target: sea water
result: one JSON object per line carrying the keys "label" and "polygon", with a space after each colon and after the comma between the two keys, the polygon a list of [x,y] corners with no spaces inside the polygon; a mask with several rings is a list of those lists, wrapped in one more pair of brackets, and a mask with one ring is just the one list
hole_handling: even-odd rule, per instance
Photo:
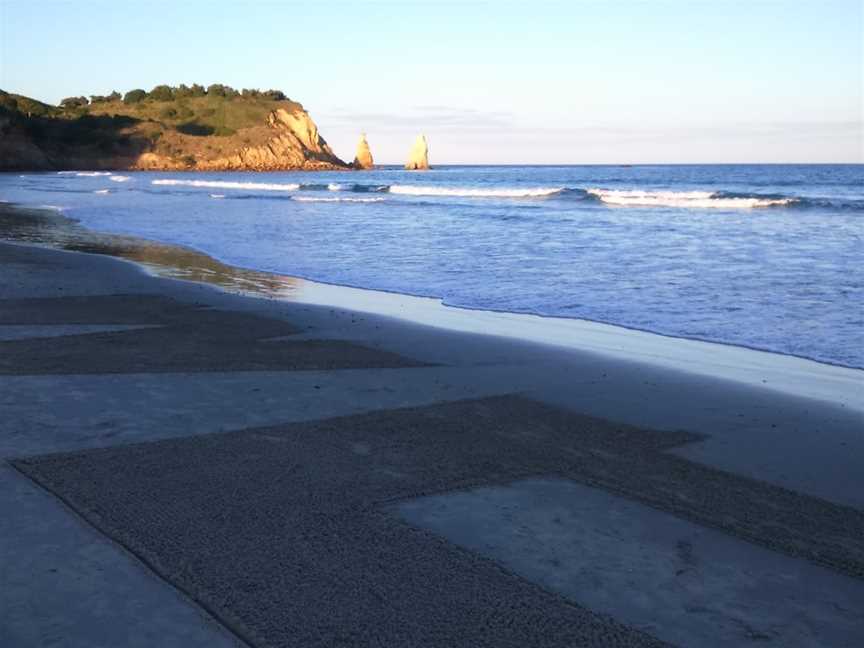
{"label": "sea water", "polygon": [[700,165],[696,166],[440,166],[428,172],[407,172],[392,166],[366,172],[267,173],[75,172],[0,175],[0,199],[23,204],[54,206],[89,228],[190,246],[230,264],[350,286],[440,298],[453,306],[592,320],[669,335],[749,347],[864,369],[864,165]]}

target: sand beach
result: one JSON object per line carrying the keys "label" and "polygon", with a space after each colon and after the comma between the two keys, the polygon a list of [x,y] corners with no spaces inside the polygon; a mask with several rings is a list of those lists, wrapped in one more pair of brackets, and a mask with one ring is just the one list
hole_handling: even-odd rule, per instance
{"label": "sand beach", "polygon": [[422,299],[347,289],[226,266],[200,253],[137,239],[92,233],[57,215],[2,204],[0,324],[1,510],[3,644],[40,645],[60,636],[70,645],[179,646],[252,645],[565,645],[854,645],[862,640],[864,587],[864,490],[861,386],[856,371],[770,354],[588,325],[562,330],[554,318],[513,325],[513,315],[449,309]]}

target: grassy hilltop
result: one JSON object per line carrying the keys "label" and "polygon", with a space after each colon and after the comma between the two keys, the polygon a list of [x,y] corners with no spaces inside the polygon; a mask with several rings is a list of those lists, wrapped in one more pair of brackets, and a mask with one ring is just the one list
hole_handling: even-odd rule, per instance
{"label": "grassy hilltop", "polygon": [[[87,97],[68,97],[58,107],[0,90],[0,169],[77,167],[84,168],[253,168],[256,163],[271,168],[304,168],[313,163],[341,168],[346,165],[332,154],[325,142],[304,142],[302,134],[272,122],[271,116],[279,110],[309,122],[317,139],[317,130],[300,104],[287,98],[281,91],[237,90],[217,83],[206,88],[196,85],[174,87],[160,85],[148,92],[141,89]],[[265,147],[276,137],[288,138],[292,136],[299,141],[282,141],[284,151],[262,162],[254,153],[257,148]],[[298,155],[290,155],[292,146]],[[244,157],[243,150],[253,153]]]}

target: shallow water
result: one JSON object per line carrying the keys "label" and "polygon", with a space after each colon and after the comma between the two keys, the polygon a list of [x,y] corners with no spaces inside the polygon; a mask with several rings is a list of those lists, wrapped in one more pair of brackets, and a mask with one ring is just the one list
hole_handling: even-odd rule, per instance
{"label": "shallow water", "polygon": [[191,246],[232,265],[347,285],[443,298],[449,305],[589,319],[666,334],[752,347],[864,368],[864,166],[736,166],[542,167],[442,167],[423,174],[388,168],[371,172],[313,173],[95,173],[0,174],[0,199],[31,205],[52,205],[89,228]]}

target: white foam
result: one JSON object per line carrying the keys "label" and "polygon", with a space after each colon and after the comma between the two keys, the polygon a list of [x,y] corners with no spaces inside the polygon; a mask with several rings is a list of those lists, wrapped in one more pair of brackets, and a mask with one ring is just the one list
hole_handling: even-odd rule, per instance
{"label": "white foam", "polygon": [[728,197],[717,196],[715,192],[703,191],[678,191],[612,190],[592,188],[586,192],[598,197],[605,203],[626,206],[657,206],[695,208],[718,208],[725,209],[752,208],[785,205],[795,202],[793,198]]}
{"label": "white foam", "polygon": [[295,183],[285,184],[246,182],[220,181],[190,180],[168,179],[159,179],[151,181],[153,185],[182,186],[209,188],[235,189],[257,191],[285,191],[287,192],[299,190],[300,185]]}
{"label": "white foam", "polygon": [[365,203],[380,202],[386,199],[380,197],[372,198],[360,198],[338,197],[320,197],[298,196],[293,196],[291,199],[295,201],[304,202],[348,202]]}
{"label": "white foam", "polygon": [[77,177],[89,177],[108,176],[112,175],[111,172],[97,172],[57,172],[60,174],[73,174]]}
{"label": "white foam", "polygon": [[126,182],[130,180],[131,180],[131,178],[127,176],[117,175],[111,175],[110,177],[109,175],[109,180],[116,182]]}
{"label": "white foam", "polygon": [[103,190],[97,190],[93,192],[96,194],[108,194],[110,190],[106,189],[101,189]]}
{"label": "white foam", "polygon": [[333,191],[341,191],[345,189],[344,185],[337,183],[329,183],[328,186],[328,190]]}
{"label": "white foam", "polygon": [[464,187],[423,186],[409,185],[392,185],[389,189],[389,193],[396,194],[424,196],[484,197],[522,198],[527,197],[542,197],[556,194],[564,190],[564,187],[552,188],[547,187],[525,188],[492,188],[488,189]]}
{"label": "white foam", "polygon": [[216,199],[224,199],[226,195],[222,194],[212,194],[211,192],[210,196],[211,198]]}

